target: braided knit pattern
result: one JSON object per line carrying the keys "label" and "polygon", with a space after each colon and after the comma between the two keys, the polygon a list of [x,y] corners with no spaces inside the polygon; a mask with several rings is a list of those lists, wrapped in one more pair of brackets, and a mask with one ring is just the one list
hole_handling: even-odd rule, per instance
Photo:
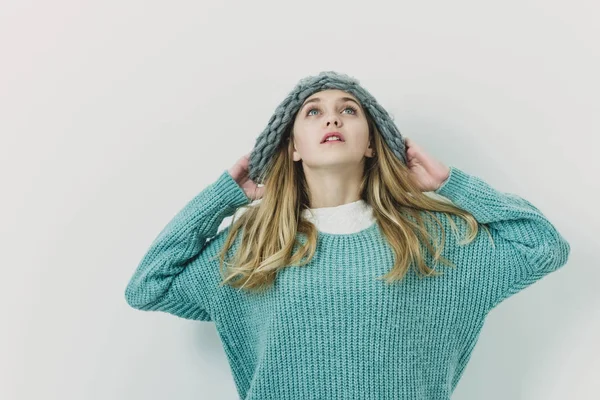
{"label": "braided knit pattern", "polygon": [[396,157],[406,164],[406,148],[404,140],[398,128],[389,114],[377,101],[372,94],[362,87],[357,79],[348,75],[331,71],[322,71],[318,75],[302,78],[275,110],[263,132],[258,136],[250,155],[249,164],[249,178],[259,184],[263,184],[266,178],[268,163],[272,160],[277,148],[284,138],[284,133],[306,99],[314,93],[329,89],[337,89],[345,91],[355,96],[373,119],[384,140]]}

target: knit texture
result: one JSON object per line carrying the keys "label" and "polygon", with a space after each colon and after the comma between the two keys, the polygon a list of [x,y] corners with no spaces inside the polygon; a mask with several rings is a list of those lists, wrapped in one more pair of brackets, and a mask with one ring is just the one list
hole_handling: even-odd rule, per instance
{"label": "knit texture", "polygon": [[[481,223],[488,224],[495,246],[484,229],[480,229],[476,239],[468,245],[459,245],[449,222],[442,213],[435,213],[447,231],[442,255],[456,264],[456,268],[437,265],[443,276],[420,278],[412,267],[402,281],[390,284],[376,278],[385,274],[393,265],[394,255],[376,223],[355,233],[339,234],[319,232],[316,254],[309,264],[301,267],[286,267],[278,273],[274,286],[260,295],[220,285],[221,278],[216,257],[230,228],[217,232],[221,221],[250,201],[227,171],[193,198],[160,232],[134,272],[125,290],[126,303],[137,309],[167,312],[182,318],[214,322],[225,350],[240,399],[366,399],[372,400],[403,399],[449,399],[464,371],[488,313],[502,301],[564,265],[570,253],[570,245],[540,211],[528,201],[516,195],[497,191],[481,179],[451,165],[449,177],[436,192],[472,214]],[[431,256],[424,253],[428,266],[434,266]],[[454,218],[463,235],[466,226]]]}

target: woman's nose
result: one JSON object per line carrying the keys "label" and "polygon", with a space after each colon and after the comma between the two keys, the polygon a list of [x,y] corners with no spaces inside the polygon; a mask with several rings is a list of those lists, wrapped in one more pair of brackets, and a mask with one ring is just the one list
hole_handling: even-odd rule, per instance
{"label": "woman's nose", "polygon": [[334,126],[338,126],[339,125],[339,121],[336,115],[332,117],[328,117],[327,120],[327,126],[328,126],[332,123],[336,125]]}

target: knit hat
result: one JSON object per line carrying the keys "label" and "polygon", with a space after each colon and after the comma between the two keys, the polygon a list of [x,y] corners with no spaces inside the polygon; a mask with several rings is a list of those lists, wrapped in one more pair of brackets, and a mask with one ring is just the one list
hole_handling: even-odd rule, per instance
{"label": "knit hat", "polygon": [[322,71],[318,75],[302,78],[275,110],[263,132],[258,136],[249,158],[249,178],[258,184],[264,184],[266,169],[284,137],[284,133],[289,123],[292,123],[303,102],[313,93],[329,89],[337,89],[345,91],[355,96],[373,119],[384,140],[396,157],[406,164],[405,145],[404,139],[388,113],[365,88],[360,85],[358,80],[345,74],[332,71]]}

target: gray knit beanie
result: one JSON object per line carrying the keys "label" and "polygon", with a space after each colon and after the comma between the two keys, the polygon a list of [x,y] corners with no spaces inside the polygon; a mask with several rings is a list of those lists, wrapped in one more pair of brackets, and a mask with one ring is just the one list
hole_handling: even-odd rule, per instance
{"label": "gray knit beanie", "polygon": [[406,160],[404,139],[388,113],[367,90],[360,85],[358,80],[345,74],[329,71],[322,71],[318,75],[302,78],[275,110],[266,127],[256,140],[255,145],[251,152],[249,159],[249,178],[258,184],[264,184],[267,165],[272,159],[280,143],[284,139],[284,133],[289,124],[292,123],[300,107],[307,98],[314,93],[328,89],[337,89],[345,91],[354,95],[368,112],[374,121],[385,142],[396,156],[406,165]]}

